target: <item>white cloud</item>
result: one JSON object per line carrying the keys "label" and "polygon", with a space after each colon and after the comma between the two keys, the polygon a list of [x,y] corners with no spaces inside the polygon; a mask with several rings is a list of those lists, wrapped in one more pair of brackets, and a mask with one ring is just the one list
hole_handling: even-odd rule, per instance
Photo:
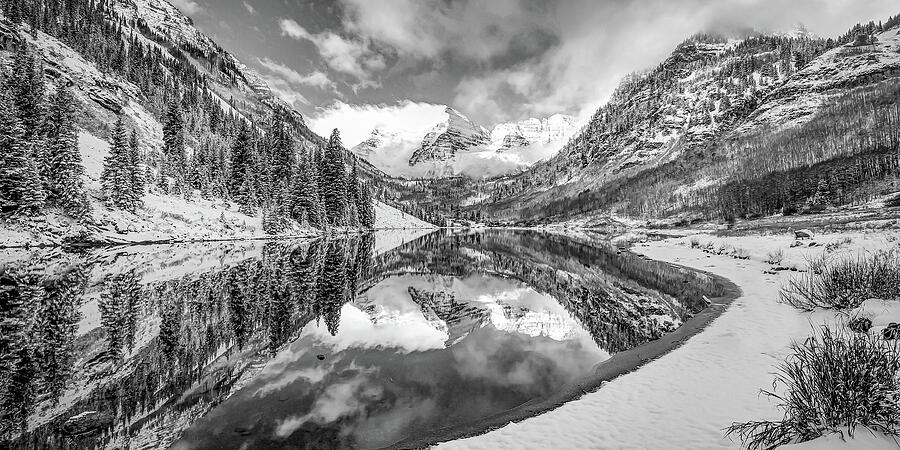
{"label": "white cloud", "polygon": [[327,31],[316,34],[311,33],[293,19],[282,19],[279,23],[283,35],[298,40],[306,40],[314,44],[327,65],[337,71],[351,75],[362,82],[362,85],[368,86],[375,85],[371,80],[371,73],[385,69],[385,62],[384,57],[371,49],[366,41],[361,40],[347,39],[331,31]]}
{"label": "white cloud", "polygon": [[242,4],[249,14],[254,15],[256,14],[256,10],[255,9],[252,5],[245,1],[243,1]]}
{"label": "white cloud", "polygon": [[189,16],[197,14],[203,12],[204,8],[195,1],[193,0],[171,0],[172,5],[179,9],[182,13]]}
{"label": "white cloud", "polygon": [[391,130],[399,132],[403,140],[421,140],[427,130],[446,118],[444,111],[445,106],[427,103],[419,103],[406,100],[393,105],[352,105],[338,101],[325,108],[319,110],[311,120],[313,131],[324,136],[330,135],[332,129],[336,128],[340,130],[343,142],[348,147],[352,147],[366,139],[374,129],[378,128]]}
{"label": "white cloud", "polygon": [[268,58],[256,59],[261,66],[271,73],[276,74],[289,83],[294,84],[320,88],[322,89],[334,87],[334,83],[328,78],[326,74],[320,71],[314,71],[307,75],[303,75],[289,67],[283,64]]}
{"label": "white cloud", "polygon": [[656,65],[681,41],[696,32],[716,27],[749,26],[761,29],[787,29],[799,20],[805,22],[811,31],[823,36],[835,36],[859,21],[878,20],[896,12],[896,0],[875,0],[864,2],[849,0],[686,0],[675,2],[668,0],[574,0],[556,1],[534,0],[474,0],[455,2],[436,0],[342,0],[345,7],[344,28],[362,39],[368,39],[395,50],[399,55],[431,63],[436,67],[446,64],[467,64],[466,68],[458,71],[464,77],[455,90],[454,106],[484,122],[495,122],[563,112],[584,118],[605,102],[626,74]]}

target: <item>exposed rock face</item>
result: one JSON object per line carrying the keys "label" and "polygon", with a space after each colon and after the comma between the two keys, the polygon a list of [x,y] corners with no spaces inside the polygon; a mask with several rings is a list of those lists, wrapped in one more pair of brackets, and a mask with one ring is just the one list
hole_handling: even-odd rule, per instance
{"label": "exposed rock face", "polygon": [[459,152],[468,151],[473,148],[486,145],[490,142],[490,135],[485,128],[477,125],[453,108],[447,107],[445,111],[448,119],[438,124],[427,133],[420,147],[415,151],[410,159],[409,164],[414,165],[424,162],[447,161],[451,159]]}
{"label": "exposed rock face", "polygon": [[500,151],[504,151],[536,144],[545,144],[563,140],[572,133],[576,122],[573,117],[560,114],[556,114],[549,117],[540,119],[532,118],[517,122],[503,123],[495,126],[491,134],[491,147]]}
{"label": "exposed rock face", "polygon": [[350,150],[359,156],[367,158],[379,149],[383,147],[386,143],[392,141],[397,138],[397,133],[376,128],[372,132],[368,138],[355,146]]}

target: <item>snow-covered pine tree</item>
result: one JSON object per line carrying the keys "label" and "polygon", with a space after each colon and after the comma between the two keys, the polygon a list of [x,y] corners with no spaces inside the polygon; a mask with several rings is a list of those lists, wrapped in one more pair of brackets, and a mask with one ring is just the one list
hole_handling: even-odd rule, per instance
{"label": "snow-covered pine tree", "polygon": [[360,226],[360,198],[359,181],[356,158],[354,155],[351,171],[347,180],[347,193],[348,215],[348,226],[356,227]]}
{"label": "snow-covered pine tree", "polygon": [[21,45],[14,56],[12,72],[7,80],[6,89],[12,93],[18,116],[23,128],[23,138],[30,147],[29,152],[36,153],[42,149],[43,127],[46,104],[44,100],[45,90],[42,63],[42,58],[36,57],[35,51],[27,45]]}
{"label": "snow-covered pine tree", "polygon": [[138,208],[138,200],[132,183],[134,170],[128,145],[126,132],[123,117],[119,116],[114,127],[113,136],[109,154],[104,160],[104,165],[101,175],[101,181],[104,195],[108,205],[133,212]]}
{"label": "snow-covered pine tree", "polygon": [[62,208],[74,217],[83,218],[89,214],[90,208],[85,191],[82,177],[84,170],[78,146],[77,130],[75,123],[75,99],[69,88],[59,87],[51,98],[47,114],[46,128],[47,136],[40,166],[48,202]]}
{"label": "snow-covered pine tree", "polygon": [[238,191],[238,195],[235,199],[240,206],[239,211],[247,215],[256,215],[256,210],[260,204],[256,180],[249,167],[245,171],[245,175],[243,178],[243,182]]}
{"label": "snow-covered pine tree", "polygon": [[273,184],[276,184],[290,180],[292,166],[293,164],[293,140],[290,132],[285,122],[281,111],[275,111],[273,115],[268,135],[269,141],[268,158],[270,177]]}
{"label": "snow-covered pine tree", "polygon": [[324,225],[323,220],[323,212],[321,203],[318,194],[318,187],[312,166],[305,160],[300,162],[295,172],[290,199],[290,205],[291,217],[301,223],[305,220],[311,227],[322,229]]}
{"label": "snow-covered pine tree", "polygon": [[184,119],[181,108],[180,96],[176,93],[169,102],[168,108],[164,119],[163,132],[163,154],[166,160],[168,173],[166,175],[171,176],[177,180],[184,175],[186,159],[184,133]]}
{"label": "snow-covered pine tree", "polygon": [[136,130],[132,130],[130,135],[128,148],[129,152],[129,164],[132,171],[131,178],[132,190],[137,199],[143,197],[146,187],[146,183],[144,175],[144,171],[141,167],[141,159],[139,145],[139,138]]}
{"label": "snow-covered pine tree", "polygon": [[35,162],[28,153],[28,149],[24,142],[24,131],[17,114],[17,108],[11,97],[11,92],[4,88],[0,94],[0,210],[4,213],[22,213],[29,214],[37,212],[44,204],[44,194]]}
{"label": "snow-covered pine tree", "polygon": [[228,184],[229,192],[232,198],[236,199],[240,196],[241,188],[244,182],[247,171],[252,165],[252,135],[249,128],[246,124],[241,123],[238,130],[232,145],[230,157],[229,178]]}
{"label": "snow-covered pine tree", "polygon": [[372,189],[368,183],[362,183],[361,181],[359,188],[359,195],[357,207],[359,214],[359,218],[360,226],[364,228],[370,229],[374,228],[375,222],[375,213],[374,194]]}
{"label": "snow-covered pine tree", "polygon": [[343,147],[338,129],[334,129],[328,142],[322,162],[319,182],[325,184],[319,187],[324,194],[323,202],[325,207],[326,216],[330,225],[335,226],[347,226],[347,189],[343,155]]}

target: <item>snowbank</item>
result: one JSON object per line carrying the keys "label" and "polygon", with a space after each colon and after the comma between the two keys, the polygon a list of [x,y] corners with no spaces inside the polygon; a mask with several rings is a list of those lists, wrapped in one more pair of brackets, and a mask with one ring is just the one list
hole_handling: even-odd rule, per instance
{"label": "snowbank", "polygon": [[[680,237],[640,245],[634,250],[651,258],[705,270],[728,278],[741,288],[743,295],[703,332],[695,336],[679,348],[633,372],[613,380],[600,389],[547,413],[478,436],[442,444],[443,449],[590,448],[740,448],[740,443],[725,438],[723,429],[735,421],[780,419],[781,415],[773,402],[759,396],[759,389],[771,386],[773,369],[790,353],[789,345],[810,335],[815,325],[836,320],[834,312],[803,313],[777,301],[780,286],[795,272],[771,270],[773,266],[764,262],[769,252],[781,249],[790,264],[803,264],[806,258],[828,252],[835,254],[855,253],[861,250],[894,246],[899,233],[892,231],[876,233],[830,234],[817,236],[815,241],[821,245],[790,248],[793,235],[728,237],[694,236],[702,244],[710,240],[720,245],[744,248],[750,259],[739,259],[727,254],[711,254],[692,247],[688,239]],[[866,448],[870,441],[849,444],[846,448]],[[823,445],[834,443],[831,438],[823,440]],[[877,309],[877,305],[867,303],[866,308]],[[826,448],[809,445],[803,449]]]}
{"label": "snowbank", "polygon": [[375,225],[375,229],[432,229],[437,228],[435,225],[425,222],[413,216],[403,212],[391,206],[376,200],[375,211],[376,218]]}

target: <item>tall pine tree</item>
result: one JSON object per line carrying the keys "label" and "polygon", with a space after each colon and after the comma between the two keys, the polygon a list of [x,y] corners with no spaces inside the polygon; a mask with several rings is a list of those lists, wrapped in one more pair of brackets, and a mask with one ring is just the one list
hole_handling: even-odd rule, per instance
{"label": "tall pine tree", "polygon": [[28,214],[37,212],[44,204],[44,194],[35,162],[29,153],[24,141],[24,130],[18,118],[16,106],[11,97],[11,91],[4,89],[0,94],[0,210],[5,213],[23,213]]}
{"label": "tall pine tree", "polygon": [[321,169],[319,182],[324,184],[319,187],[324,196],[323,201],[328,222],[331,226],[347,226],[347,188],[343,152],[343,147],[338,130],[334,129],[330,138],[321,162]]}
{"label": "tall pine tree", "polygon": [[40,166],[48,202],[62,208],[75,217],[84,219],[90,210],[82,178],[84,170],[78,146],[77,133],[75,122],[75,98],[68,88],[60,87],[52,97],[48,109],[46,129],[47,133],[46,143]]}
{"label": "tall pine tree", "polygon": [[322,205],[319,198],[316,177],[313,172],[313,168],[308,162],[303,160],[295,171],[290,198],[290,205],[291,217],[301,224],[305,222],[315,228],[323,229],[323,218],[324,215]]}
{"label": "tall pine tree", "polygon": [[108,205],[134,212],[139,205],[139,197],[135,191],[133,183],[133,175],[136,170],[133,166],[133,162],[128,145],[127,136],[123,118],[119,116],[114,127],[112,143],[110,148],[109,155],[105,158],[103,170],[101,176],[101,181],[105,198]]}
{"label": "tall pine tree", "polygon": [[356,157],[354,155],[351,171],[347,181],[347,194],[348,214],[347,221],[349,226],[358,227],[360,224],[360,212],[359,208],[360,204],[360,195],[358,174]]}
{"label": "tall pine tree", "polygon": [[245,124],[241,123],[231,148],[229,177],[228,186],[230,195],[233,199],[237,199],[241,193],[241,188],[244,183],[247,171],[252,166],[252,135],[249,127]]}
{"label": "tall pine tree", "polygon": [[167,176],[175,179],[179,189],[183,189],[186,159],[184,132],[184,119],[181,108],[181,102],[177,92],[170,101],[168,107],[164,120],[163,131],[163,152],[165,167],[161,168],[161,176]]}

